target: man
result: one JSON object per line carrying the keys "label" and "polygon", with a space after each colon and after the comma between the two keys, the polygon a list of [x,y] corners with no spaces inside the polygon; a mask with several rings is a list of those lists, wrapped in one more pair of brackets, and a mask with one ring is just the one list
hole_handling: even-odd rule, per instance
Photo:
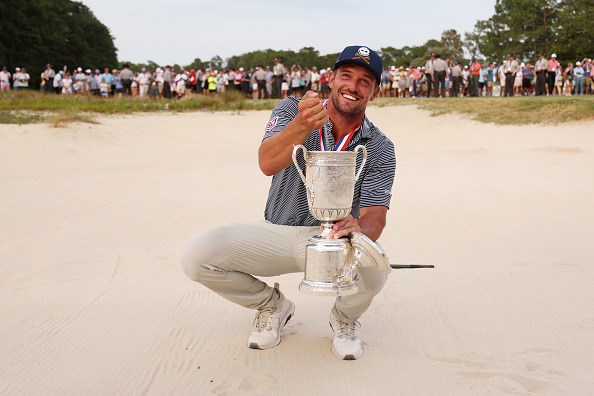
{"label": "man", "polygon": [[452,78],[453,82],[452,87],[452,92],[450,96],[451,97],[458,97],[461,82],[462,78],[462,67],[461,62],[457,62],[456,66],[453,67],[452,72]]}
{"label": "man", "polygon": [[557,69],[560,65],[556,58],[556,54],[552,53],[551,58],[547,63],[547,79],[548,95],[552,95],[555,84],[556,75],[556,71]]}
{"label": "man", "polygon": [[142,67],[141,72],[138,76],[139,92],[139,97],[143,97],[148,95],[149,86],[151,82],[152,78],[152,77],[151,73],[147,72],[146,68]]}
{"label": "man", "polygon": [[103,72],[100,79],[104,80],[108,87],[108,95],[114,91],[114,87],[112,87],[113,81],[113,75],[110,71],[109,67],[105,67],[104,70],[104,74]]}
{"label": "man", "polygon": [[513,87],[514,89],[514,83],[515,77],[519,69],[518,63],[515,59],[515,55],[512,53],[510,53],[508,59],[503,63],[502,67],[505,73],[505,92],[504,96],[514,96]]}
{"label": "man", "polygon": [[17,79],[18,83],[18,88],[19,90],[26,89],[29,87],[30,76],[27,72],[25,67],[23,67],[20,71],[20,72],[16,74],[15,78]]}
{"label": "man", "polygon": [[431,88],[434,78],[433,68],[433,64],[435,59],[435,53],[431,52],[430,59],[426,62],[425,67],[425,72],[427,75],[427,98],[431,97]]}
{"label": "man", "polygon": [[258,97],[260,99],[264,99],[268,97],[267,95],[266,84],[266,73],[262,65],[261,65],[257,67],[255,72],[252,77],[257,85]]}
{"label": "man", "polygon": [[546,78],[547,80],[546,74],[548,67],[548,63],[543,52],[539,52],[539,60],[535,63],[536,81],[536,91],[535,95],[539,96],[542,95],[546,95]]}
{"label": "man", "polygon": [[0,73],[0,91],[9,91],[10,89],[10,80],[12,77],[6,66],[5,65]]}
{"label": "man", "polygon": [[64,76],[64,71],[59,71],[61,72],[56,73],[53,79],[53,89],[56,94],[61,94],[63,85],[62,81]]}
{"label": "man", "polygon": [[274,61],[275,65],[273,69],[273,83],[272,87],[273,93],[273,98],[277,99],[281,98],[281,90],[282,82],[286,73],[286,70],[284,66],[281,62],[279,58],[275,58]]}
{"label": "man", "polygon": [[469,69],[470,73],[470,82],[469,80],[470,88],[470,97],[479,97],[479,82],[481,71],[481,66],[479,62],[475,59],[473,59]]}
{"label": "man", "polygon": [[274,74],[273,73],[270,68],[270,66],[266,66],[266,71],[265,69],[266,75],[266,85],[267,97],[270,98],[272,94],[272,83]]}
{"label": "man", "polygon": [[[163,97],[167,99],[171,99],[171,85],[173,81],[172,69],[170,65],[167,65],[165,71],[163,75]],[[196,84],[199,84],[198,80]],[[200,89],[202,88],[198,88],[196,89]]]}
{"label": "man", "polygon": [[[444,99],[445,95],[445,78],[448,70],[447,63],[441,59],[441,54],[435,54],[433,64],[432,62],[433,71],[434,93],[434,97],[442,96]],[[438,89],[440,90],[438,96]]]}
{"label": "man", "polygon": [[[309,150],[320,150],[323,142],[326,147],[337,149],[334,142],[347,142],[341,148],[351,152],[359,144],[365,145],[368,151],[368,160],[356,185],[352,212],[346,219],[335,223],[330,236],[338,239],[358,230],[375,241],[380,235],[385,224],[395,169],[394,145],[364,116],[367,103],[379,95],[383,60],[375,52],[366,47],[351,46],[344,49],[336,61],[333,72],[329,75],[330,99],[321,104],[317,93],[309,91],[301,98],[290,97],[280,102],[273,111],[259,150],[259,165],[264,174],[273,177],[265,212],[266,221],[243,224],[232,223],[206,232],[190,240],[182,251],[182,267],[188,277],[203,284],[225,298],[242,306],[258,310],[248,342],[249,348],[260,349],[270,348],[279,344],[281,330],[294,313],[294,304],[281,293],[277,284],[272,288],[253,276],[272,276],[305,270],[305,247],[309,238],[320,233],[320,223],[309,214],[305,188],[292,161],[293,145],[302,144]],[[360,268],[356,277],[359,290],[357,294],[338,297],[330,315],[330,321],[334,334],[332,351],[338,358],[349,360],[358,358],[362,353],[358,319],[368,308],[373,298],[383,287],[388,274],[370,268]]]}
{"label": "man", "polygon": [[43,73],[44,87],[44,92],[47,93],[53,93],[54,91],[54,86],[53,81],[55,77],[55,72],[49,63],[46,65],[46,69]]}
{"label": "man", "polygon": [[124,69],[123,69],[120,74],[121,82],[123,86],[123,91],[124,95],[131,95],[131,87],[134,76],[134,74],[132,70],[130,70],[129,64],[125,64],[123,65]]}
{"label": "man", "polygon": [[381,77],[382,79],[381,86],[382,84],[380,96],[383,97],[389,97],[390,92],[391,88],[391,82],[393,77],[389,69],[386,67],[383,71]]}

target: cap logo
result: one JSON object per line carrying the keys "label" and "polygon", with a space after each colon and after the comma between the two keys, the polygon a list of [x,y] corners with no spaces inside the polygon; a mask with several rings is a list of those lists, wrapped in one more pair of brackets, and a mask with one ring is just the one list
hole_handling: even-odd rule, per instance
{"label": "cap logo", "polygon": [[368,48],[364,47],[359,47],[357,54],[351,59],[359,59],[363,60],[368,64],[370,64],[370,59],[369,54],[370,56],[370,51]]}

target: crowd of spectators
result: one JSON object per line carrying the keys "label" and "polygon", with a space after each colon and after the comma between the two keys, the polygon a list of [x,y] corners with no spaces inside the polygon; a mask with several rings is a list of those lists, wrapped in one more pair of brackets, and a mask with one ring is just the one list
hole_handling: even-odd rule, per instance
{"label": "crowd of spectators", "polygon": [[592,69],[594,64],[588,57],[574,63],[568,62],[563,66],[554,53],[548,60],[543,52],[539,54],[539,58],[534,64],[518,62],[513,54],[509,54],[508,58],[500,64],[496,62],[480,62],[474,59],[466,65],[461,62],[454,62],[449,59],[442,60],[439,54],[432,53],[429,61],[422,67],[397,67],[385,68],[382,74],[382,86],[381,97],[401,97],[438,96],[442,97],[477,96],[553,95],[581,95],[594,93]]}
{"label": "crowd of spectators", "polygon": [[[136,73],[126,63],[121,70],[105,68],[92,70],[79,67],[71,71],[66,67],[56,72],[49,63],[41,75],[41,90],[47,93],[96,95],[103,97],[128,95],[133,97],[170,98],[182,98],[190,92],[213,96],[228,91],[237,91],[253,99],[283,98],[290,96],[302,96],[308,89],[319,93],[321,99],[327,98],[330,91],[328,84],[330,69],[305,68],[295,63],[287,69],[277,57],[273,67],[261,65],[252,70],[229,68],[224,70],[206,69],[175,70],[167,65],[164,70],[159,67],[152,73],[143,68]],[[542,95],[594,94],[592,69],[594,65],[591,59],[585,58],[580,61],[561,64],[553,53],[548,60],[542,52],[534,64],[518,62],[512,54],[500,65],[495,62],[480,62],[476,60],[465,64],[448,59],[442,60],[439,54],[432,53],[430,58],[423,67],[385,67],[381,77],[381,97],[431,97]],[[25,69],[16,68],[12,75],[5,66],[0,73],[0,87],[1,91],[29,89],[30,76]]]}

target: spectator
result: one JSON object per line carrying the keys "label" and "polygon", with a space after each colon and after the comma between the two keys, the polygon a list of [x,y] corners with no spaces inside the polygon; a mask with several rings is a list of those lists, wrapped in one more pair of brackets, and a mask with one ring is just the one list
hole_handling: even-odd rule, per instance
{"label": "spectator", "polygon": [[46,69],[43,73],[44,87],[44,92],[46,93],[50,93],[54,87],[53,80],[54,79],[56,74],[55,72],[49,63],[46,65]]}
{"label": "spectator", "polygon": [[133,72],[133,77],[131,85],[131,93],[132,97],[137,97],[139,93],[139,74],[135,72],[134,74]]}
{"label": "spectator", "polygon": [[557,95],[561,95],[563,94],[562,90],[563,86],[563,73],[562,73],[560,65],[557,67],[555,71],[555,80],[553,94]]}
{"label": "spectator", "polygon": [[[433,77],[435,93],[434,97],[440,96],[441,97],[445,97],[445,89],[446,91],[445,78],[448,70],[447,67],[447,63],[441,59],[441,54],[435,54],[435,59],[432,64],[433,70]],[[438,88],[439,90],[439,96],[438,93]]]}
{"label": "spectator", "polygon": [[263,66],[261,65],[256,68],[255,74],[254,72],[253,77],[257,86],[258,96],[261,99],[267,99],[268,97],[266,86],[266,73]]}
{"label": "spectator", "polygon": [[105,99],[108,97],[110,89],[110,84],[106,81],[105,77],[101,76],[101,83],[99,84],[99,88],[100,94],[103,99]]}
{"label": "spectator", "polygon": [[5,65],[0,73],[0,91],[9,91],[10,89],[10,81],[12,77],[6,66]]}
{"label": "spectator", "polygon": [[580,95],[583,95],[584,85],[584,70],[580,61],[578,61],[577,63],[576,61],[576,66],[573,71],[574,79],[575,77],[575,82],[574,95],[578,95],[578,86],[580,90]]}
{"label": "spectator", "polygon": [[389,69],[388,68],[384,68],[381,75],[381,91],[380,96],[383,97],[389,97],[390,95],[392,75]]}
{"label": "spectator", "polygon": [[555,86],[556,76],[556,71],[560,66],[560,65],[556,58],[556,54],[552,54],[550,59],[547,64],[547,80],[549,95],[553,95],[553,87]]}
{"label": "spectator", "polygon": [[523,62],[518,69],[514,78],[514,88],[513,95],[511,96],[518,95],[522,96],[522,91],[523,75],[522,68],[526,66]]}
{"label": "spectator", "polygon": [[427,77],[426,90],[427,88],[427,97],[431,97],[431,92],[432,86],[434,79],[434,74],[433,65],[435,58],[435,53],[431,52],[430,59],[426,62],[425,67],[425,73]]}
{"label": "spectator", "polygon": [[282,83],[285,78],[286,70],[284,66],[279,58],[275,58],[274,62],[275,64],[273,71],[274,76],[273,79],[273,90],[272,94],[273,98],[281,98],[282,90]]}
{"label": "spectator", "polygon": [[269,66],[266,66],[266,71],[265,69],[266,75],[266,83],[267,97],[270,98],[272,94],[272,85],[273,77],[274,75]]}
{"label": "spectator", "polygon": [[494,86],[495,86],[497,81],[499,81],[498,76],[498,69],[497,65],[494,61],[489,67],[488,72],[487,91],[486,95],[489,96],[493,96]]}
{"label": "spectator", "polygon": [[[62,81],[62,93],[67,94],[73,93],[72,92],[72,86],[73,82],[71,77],[70,72],[66,72],[63,76]],[[59,74],[63,74],[64,72],[63,71]]]}
{"label": "spectator", "polygon": [[488,79],[489,73],[489,69],[486,62],[481,67],[478,83],[478,95],[479,97],[483,96],[483,92],[486,85],[487,86]]}
{"label": "spectator", "polygon": [[[55,94],[59,94],[62,93],[62,81],[64,72],[62,70],[54,75],[54,76],[52,84],[52,90],[53,88]],[[48,84],[50,83],[45,83]]]}
{"label": "spectator", "polygon": [[18,81],[19,83],[18,88],[19,86],[19,90],[21,90],[29,88],[30,75],[27,72],[25,67],[23,67],[20,71],[20,72],[17,76]]}
{"label": "spectator", "polygon": [[[172,77],[171,66],[167,65],[166,68],[165,72],[163,74],[163,97],[167,99],[171,99],[171,91]],[[197,79],[197,85],[198,83],[199,79],[198,81]]]}
{"label": "spectator", "polygon": [[479,94],[478,89],[478,85],[480,77],[481,71],[481,66],[479,62],[474,58],[469,68],[470,74],[470,82],[469,80],[470,88],[470,97],[477,97]]}
{"label": "spectator", "polygon": [[113,76],[114,96],[121,97],[122,97],[124,91],[123,82],[122,84],[121,74],[117,69],[113,69],[112,72]]}
{"label": "spectator", "polygon": [[[505,92],[504,96],[514,96],[515,80],[516,76],[519,70],[519,66],[515,58],[515,54],[511,53],[506,61],[503,63],[502,68],[504,69],[505,77]],[[520,83],[521,86],[521,80]]]}
{"label": "spectator", "polygon": [[450,93],[450,97],[458,97],[459,92],[462,78],[462,71],[461,62],[457,62],[455,66],[452,69],[452,89]]}
{"label": "spectator", "polygon": [[563,73],[563,75],[565,78],[564,92],[566,96],[571,96],[571,94],[573,87],[573,69],[574,71],[573,63],[569,62]]}
{"label": "spectator", "polygon": [[470,95],[469,86],[470,73],[468,65],[464,65],[462,72],[462,96],[468,96]]}
{"label": "spectator", "polygon": [[548,63],[543,52],[539,52],[539,60],[535,63],[536,81],[536,95],[538,96],[546,94],[546,83],[547,77],[546,75],[548,67]]}
{"label": "spectator", "polygon": [[134,74],[130,69],[128,64],[124,64],[123,67],[125,68],[121,71],[120,75],[121,81],[123,88],[123,94],[126,95],[131,95],[131,87],[134,76]]}
{"label": "spectator", "polygon": [[143,97],[148,95],[149,87],[152,79],[152,75],[143,67],[140,74],[138,74],[139,96]]}
{"label": "spectator", "polygon": [[523,62],[521,66],[522,68],[522,93],[525,97],[526,96],[532,93],[532,77],[534,76],[534,72],[531,68],[531,64],[525,65]]}

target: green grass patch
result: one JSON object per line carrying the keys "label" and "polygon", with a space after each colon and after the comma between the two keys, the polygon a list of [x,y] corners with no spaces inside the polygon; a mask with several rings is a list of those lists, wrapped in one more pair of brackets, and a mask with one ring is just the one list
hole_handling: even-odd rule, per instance
{"label": "green grass patch", "polygon": [[[52,116],[46,118],[53,123],[58,119],[63,120],[79,118],[78,122],[84,122],[89,119],[88,114],[128,114],[148,112],[222,111],[263,110],[272,110],[279,100],[251,100],[245,99],[242,93],[236,91],[226,92],[217,96],[209,96],[190,94],[180,100],[174,99],[168,100],[164,99],[156,100],[148,98],[115,97],[103,98],[97,96],[77,95],[60,95],[46,94],[36,91],[13,91],[0,94],[0,123],[16,123],[20,124],[43,121],[48,113]],[[63,124],[64,120],[58,123]]]}
{"label": "green grass patch", "polygon": [[515,97],[445,98],[378,98],[373,103],[378,106],[405,105],[414,105],[423,110],[429,111],[432,117],[447,114],[459,114],[479,122],[505,125],[556,124],[575,121],[594,120],[594,96],[590,95],[583,96],[531,96]]}

